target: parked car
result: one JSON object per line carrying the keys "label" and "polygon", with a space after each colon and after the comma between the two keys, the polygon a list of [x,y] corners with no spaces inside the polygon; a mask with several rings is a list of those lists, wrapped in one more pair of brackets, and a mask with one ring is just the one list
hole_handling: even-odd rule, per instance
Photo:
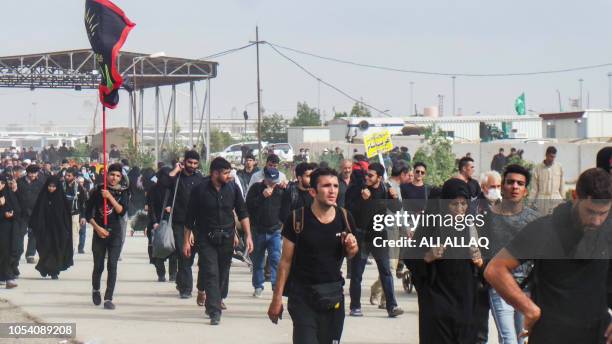
{"label": "parked car", "polygon": [[[242,146],[245,145],[251,150],[254,155],[256,155],[259,153],[258,142],[254,141],[255,142],[246,142],[233,144],[227,147],[221,152],[213,153],[214,156],[220,156],[232,163],[240,163],[242,156]],[[262,146],[265,147],[267,144],[267,142],[262,142]]]}
{"label": "parked car", "polygon": [[294,157],[294,151],[292,146],[288,143],[270,143],[272,144],[268,144],[266,148],[269,152],[271,149],[274,153],[274,154],[278,155],[281,160],[284,161],[292,162]]}

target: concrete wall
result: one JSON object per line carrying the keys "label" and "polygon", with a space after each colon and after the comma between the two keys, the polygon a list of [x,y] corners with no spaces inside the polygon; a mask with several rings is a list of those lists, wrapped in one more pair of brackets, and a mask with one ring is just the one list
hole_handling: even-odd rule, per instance
{"label": "concrete wall", "polygon": [[586,125],[586,130],[588,137],[612,137],[612,127],[610,117],[612,117],[612,113],[608,112],[588,112],[587,115],[586,123],[582,122]]}
{"label": "concrete wall", "polygon": [[296,152],[301,147],[307,148],[303,145],[305,141],[314,143],[319,142],[330,142],[330,132],[329,128],[323,127],[320,128],[316,127],[288,127],[288,143],[290,143]]}

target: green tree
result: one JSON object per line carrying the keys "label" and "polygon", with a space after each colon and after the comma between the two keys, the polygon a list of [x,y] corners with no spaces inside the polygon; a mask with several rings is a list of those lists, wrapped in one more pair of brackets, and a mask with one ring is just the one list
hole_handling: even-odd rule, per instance
{"label": "green tree", "polygon": [[128,140],[128,146],[126,151],[124,151],[129,162],[131,166],[137,166],[141,168],[154,168],[155,160],[155,156],[147,150],[142,151],[135,146],[131,140]]}
{"label": "green tree", "polygon": [[211,130],[210,145],[210,152],[217,152],[221,151],[231,144],[236,143],[229,133],[220,131],[216,128]]}
{"label": "green tree", "polygon": [[302,103],[298,102],[297,107],[297,112],[296,116],[291,123],[292,126],[321,126],[321,119],[319,114],[317,110],[308,106],[306,102]]}
{"label": "green tree", "polygon": [[363,103],[359,102],[355,103],[351,110],[350,115],[352,117],[371,117],[371,113],[369,109],[363,105]]}
{"label": "green tree", "polygon": [[507,161],[507,165],[516,164],[521,166],[525,168],[531,172],[535,166],[533,162],[526,160],[522,158],[517,154],[510,157]]}
{"label": "green tree", "polygon": [[272,143],[287,142],[288,138],[287,129],[288,122],[284,119],[282,115],[276,113],[269,116],[264,116],[262,121],[261,128],[261,137],[262,141],[266,141]]}
{"label": "green tree", "polygon": [[425,130],[425,134],[426,143],[416,151],[413,158],[413,162],[424,162],[427,166],[427,170],[426,183],[435,186],[440,186],[456,172],[456,165],[455,161],[456,157],[452,151],[452,142],[442,130],[430,127]]}
{"label": "green tree", "polygon": [[344,117],[349,117],[349,114],[346,112],[335,112],[334,117],[334,119]]}

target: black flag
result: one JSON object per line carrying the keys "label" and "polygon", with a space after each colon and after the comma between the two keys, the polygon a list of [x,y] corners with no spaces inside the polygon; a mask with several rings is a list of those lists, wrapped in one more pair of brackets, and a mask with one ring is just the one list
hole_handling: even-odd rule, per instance
{"label": "black flag", "polygon": [[120,50],[124,43],[130,31],[135,25],[126,16],[122,10],[109,0],[86,0],[85,9],[85,25],[88,37],[93,50],[98,68],[102,78],[99,87],[100,100],[104,106],[112,109],[115,108],[119,101],[119,96],[118,92],[123,82],[123,78],[117,68],[116,60]]}

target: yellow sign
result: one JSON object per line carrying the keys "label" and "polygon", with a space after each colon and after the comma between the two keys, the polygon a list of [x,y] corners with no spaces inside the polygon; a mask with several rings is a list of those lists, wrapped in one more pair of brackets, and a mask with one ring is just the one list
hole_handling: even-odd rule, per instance
{"label": "yellow sign", "polygon": [[383,130],[381,131],[365,135],[364,138],[364,144],[366,153],[368,158],[372,158],[380,153],[390,152],[393,148],[391,140],[391,133],[387,130]]}

